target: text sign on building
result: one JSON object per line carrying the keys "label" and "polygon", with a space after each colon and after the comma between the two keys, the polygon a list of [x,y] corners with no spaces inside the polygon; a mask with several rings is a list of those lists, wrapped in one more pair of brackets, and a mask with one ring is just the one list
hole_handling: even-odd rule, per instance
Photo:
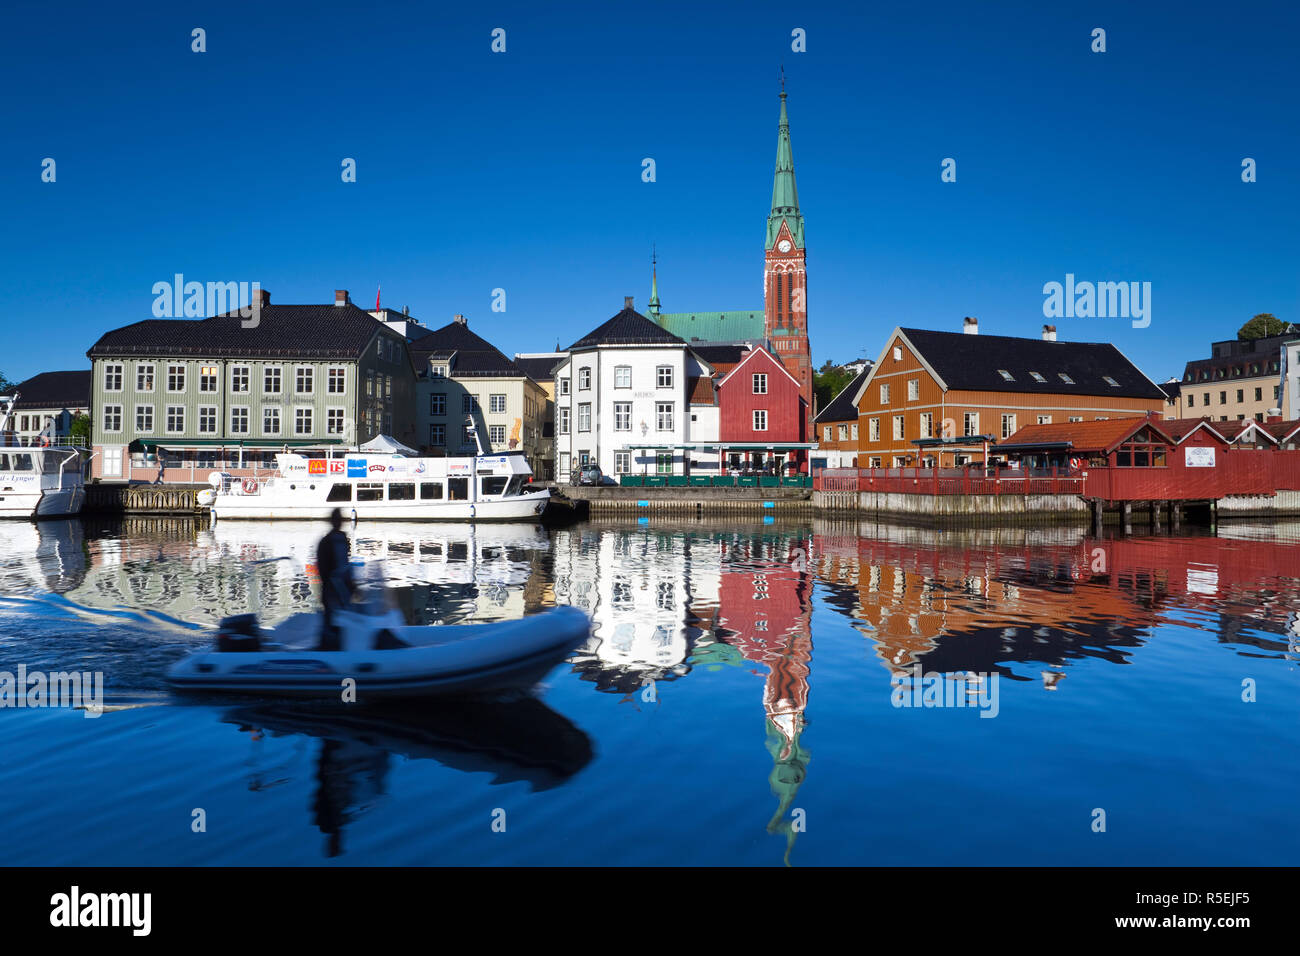
{"label": "text sign on building", "polygon": [[1190,446],[1185,448],[1184,463],[1186,467],[1215,467],[1215,449],[1211,447]]}

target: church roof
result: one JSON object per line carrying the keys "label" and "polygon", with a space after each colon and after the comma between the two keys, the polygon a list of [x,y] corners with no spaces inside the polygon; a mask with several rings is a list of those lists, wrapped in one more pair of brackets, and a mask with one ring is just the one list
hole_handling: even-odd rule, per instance
{"label": "church roof", "polygon": [[661,327],[689,342],[733,343],[747,341],[761,341],[766,339],[764,310],[760,309],[713,312],[660,313],[656,318]]}
{"label": "church roof", "polygon": [[771,206],[767,228],[766,249],[771,250],[776,242],[783,222],[788,225],[795,248],[804,249],[804,224],[799,208],[786,104],[786,94],[783,89],[780,95],[780,109],[777,152]]}

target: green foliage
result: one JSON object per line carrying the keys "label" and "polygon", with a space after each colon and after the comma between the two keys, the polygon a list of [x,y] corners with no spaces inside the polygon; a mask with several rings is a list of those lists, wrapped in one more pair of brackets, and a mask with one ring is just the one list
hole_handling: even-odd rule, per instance
{"label": "green foliage", "polygon": [[1238,340],[1245,340],[1256,339],[1281,334],[1287,325],[1270,313],[1262,313],[1254,316],[1238,330]]}
{"label": "green foliage", "polygon": [[17,383],[10,380],[0,371],[0,394],[6,394],[12,391]]}
{"label": "green foliage", "polygon": [[853,380],[854,375],[849,371],[837,369],[828,361],[821,369],[814,373],[814,392],[818,410],[824,409],[834,398],[844,388]]}
{"label": "green foliage", "polygon": [[90,441],[91,422],[89,416],[85,414],[76,414],[70,423],[69,434],[73,439],[80,435],[83,438],[85,447],[89,447]]}

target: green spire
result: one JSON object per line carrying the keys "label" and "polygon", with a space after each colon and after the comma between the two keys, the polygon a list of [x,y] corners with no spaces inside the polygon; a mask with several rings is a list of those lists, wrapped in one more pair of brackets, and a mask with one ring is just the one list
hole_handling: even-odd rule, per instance
{"label": "green spire", "polygon": [[766,249],[771,250],[775,243],[783,221],[787,223],[796,248],[804,248],[804,224],[799,209],[786,105],[786,94],[783,88],[780,94],[780,108],[778,142],[771,208],[768,220],[766,243]]}
{"label": "green spire", "polygon": [[649,314],[657,320],[660,313],[660,302],[657,290],[657,257],[656,253],[652,252],[652,289],[648,307]]}

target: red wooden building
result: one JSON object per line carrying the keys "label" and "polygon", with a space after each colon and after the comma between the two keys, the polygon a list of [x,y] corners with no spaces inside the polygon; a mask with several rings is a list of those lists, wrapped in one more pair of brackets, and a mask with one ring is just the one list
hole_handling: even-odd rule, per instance
{"label": "red wooden building", "polygon": [[802,386],[765,347],[754,348],[717,385],[719,405],[719,443],[728,468],[761,467],[773,464],[778,472],[791,470],[796,465],[806,471],[808,405]]}

